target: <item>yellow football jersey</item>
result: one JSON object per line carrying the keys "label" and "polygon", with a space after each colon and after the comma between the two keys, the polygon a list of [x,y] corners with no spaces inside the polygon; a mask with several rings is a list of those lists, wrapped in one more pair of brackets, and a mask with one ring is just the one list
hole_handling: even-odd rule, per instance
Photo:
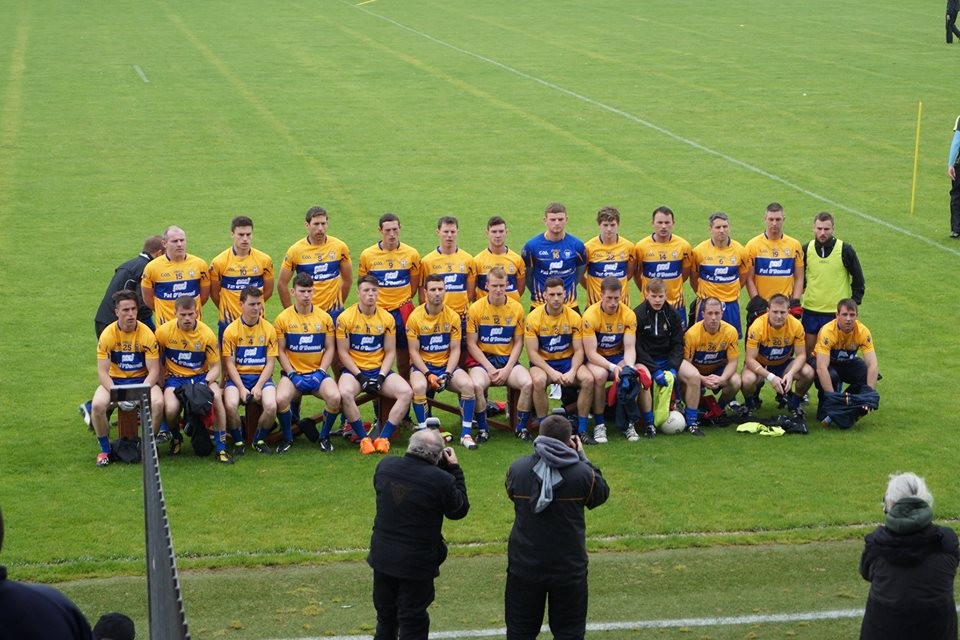
{"label": "yellow football jersey", "polygon": [[622,302],[613,314],[604,313],[599,302],[587,307],[582,318],[582,337],[591,337],[596,339],[598,354],[607,358],[611,358],[624,355],[624,346],[623,341],[624,335],[636,335],[637,322],[635,313]]}
{"label": "yellow football jersey", "polygon": [[601,293],[601,282],[605,277],[612,276],[620,280],[622,287],[621,302],[629,305],[629,281],[627,277],[628,270],[635,260],[635,248],[633,243],[620,236],[614,244],[603,244],[598,235],[585,242],[587,261],[584,277],[586,292],[588,296],[588,306],[600,301]]}
{"label": "yellow football jersey", "polygon": [[217,337],[207,325],[199,322],[192,331],[185,331],[179,328],[175,319],[159,327],[156,333],[157,341],[163,353],[163,363],[166,375],[176,377],[190,377],[208,372],[211,366],[218,365],[220,358]]}
{"label": "yellow football jersey", "polygon": [[519,291],[519,285],[524,282],[526,271],[523,261],[520,255],[509,249],[503,254],[493,254],[488,247],[474,257],[477,271],[477,279],[476,296],[478,300],[487,295],[486,286],[487,274],[496,266],[502,267],[507,276],[507,296],[519,302],[521,297]]}
{"label": "yellow football jersey", "polygon": [[429,315],[425,304],[417,307],[410,315],[406,323],[406,335],[409,341],[416,339],[419,345],[419,354],[425,363],[437,367],[446,367],[449,360],[449,353],[452,340],[458,342],[462,339],[460,316],[448,306],[444,305],[440,313],[433,315]]}
{"label": "yellow football jersey", "polygon": [[467,326],[466,330],[468,334],[477,334],[477,343],[481,351],[487,355],[508,357],[513,349],[514,341],[517,336],[521,336],[524,328],[524,314],[522,306],[518,301],[508,298],[504,305],[496,306],[491,304],[488,297],[483,297],[471,305],[468,312]]}
{"label": "yellow football jersey", "polygon": [[757,361],[764,366],[775,366],[785,363],[794,356],[796,347],[805,345],[804,331],[801,322],[789,314],[783,327],[775,329],[769,324],[767,316],[763,315],[756,319],[750,327],[746,340],[746,348],[758,348]]}
{"label": "yellow football jersey", "polygon": [[643,291],[647,281],[656,278],[663,280],[666,286],[667,302],[672,306],[679,308],[684,305],[683,286],[684,281],[683,273],[690,270],[692,249],[690,243],[678,235],[672,235],[670,240],[664,243],[656,242],[652,235],[638,241],[634,250],[637,263],[637,269],[641,275],[641,291]]}
{"label": "yellow football jersey", "polygon": [[699,279],[697,293],[698,298],[715,297],[722,302],[732,302],[738,300],[741,288],[740,277],[746,274],[748,265],[743,246],[732,239],[727,247],[718,248],[708,239],[698,245],[691,254],[691,269],[697,273]]}
{"label": "yellow football jersey", "polygon": [[840,362],[854,358],[859,351],[865,354],[875,350],[870,330],[858,320],[855,323],[852,331],[848,333],[841,332],[837,326],[837,321],[833,320],[822,327],[819,333],[814,351],[817,354],[829,354],[831,362]]}
{"label": "yellow football jersey", "polygon": [[280,347],[279,342],[283,342],[283,350],[295,373],[306,374],[320,370],[322,361],[328,349],[335,349],[335,330],[333,320],[327,312],[314,305],[309,313],[303,314],[297,312],[293,304],[280,313],[274,321],[274,326],[278,339],[278,352]]}
{"label": "yellow football jersey", "polygon": [[704,329],[702,321],[696,323],[688,329],[684,336],[684,359],[693,364],[701,374],[708,375],[723,369],[729,361],[737,361],[739,357],[739,346],[736,328],[727,322],[721,321],[718,331],[712,335]]}
{"label": "yellow football jersey", "polygon": [[244,375],[259,375],[263,372],[268,356],[276,357],[278,352],[275,328],[268,321],[261,317],[254,325],[247,325],[241,317],[232,322],[224,331],[222,347],[223,357],[233,357],[239,374]]}
{"label": "yellow football jersey", "polygon": [[148,375],[146,360],[151,359],[156,361],[159,357],[158,344],[154,333],[144,324],[138,321],[136,329],[132,332],[125,332],[121,331],[117,322],[111,323],[102,333],[98,341],[97,352],[97,360],[110,360],[109,377],[116,379],[123,379],[142,378]]}
{"label": "yellow football jersey", "polygon": [[381,248],[381,243],[377,243],[361,252],[359,264],[359,275],[372,275],[377,278],[379,285],[377,306],[392,312],[413,299],[417,292],[411,290],[411,276],[415,274],[419,275],[420,267],[419,253],[407,244],[401,243],[396,250],[388,251]]}
{"label": "yellow football jersey", "polygon": [[158,327],[175,317],[175,302],[178,297],[188,295],[197,299],[198,321],[201,314],[200,295],[202,286],[209,283],[208,265],[201,258],[188,254],[183,261],[172,261],[164,254],[147,264],[142,275],[141,288],[152,290],[155,299],[154,308],[155,322]]}
{"label": "yellow football jersey", "polygon": [[420,281],[421,287],[427,276],[436,273],[444,276],[446,294],[444,303],[462,316],[466,315],[470,301],[468,297],[468,284],[475,284],[476,278],[476,267],[473,257],[464,250],[459,249],[453,254],[447,255],[441,254],[435,249],[422,258],[421,263]]}
{"label": "yellow football jersey", "polygon": [[241,290],[248,286],[255,286],[263,291],[265,281],[274,279],[273,260],[265,253],[252,247],[248,256],[237,256],[232,246],[214,258],[210,265],[209,274],[211,282],[220,282],[219,322],[226,324],[238,318],[241,312],[240,295]]}
{"label": "yellow football jersey", "polygon": [[396,335],[396,328],[393,316],[385,310],[378,307],[372,315],[366,315],[361,312],[358,305],[354,304],[343,311],[337,319],[336,332],[336,337],[347,339],[348,343],[349,354],[361,371],[367,371],[378,370],[383,363],[384,355],[384,336],[389,335]]}
{"label": "yellow football jersey", "polygon": [[559,315],[552,316],[547,313],[545,304],[533,309],[527,318],[525,326],[525,337],[535,337],[538,341],[538,351],[543,358],[548,361],[569,359],[573,357],[574,353],[573,341],[582,339],[582,318],[572,309],[565,305]]}
{"label": "yellow football jersey", "polygon": [[775,294],[782,294],[792,299],[794,286],[794,274],[804,272],[804,255],[800,244],[795,238],[785,235],[778,241],[769,240],[764,233],[749,240],[745,247],[746,259],[753,267],[754,279],[759,295],[768,300]]}
{"label": "yellow football jersey", "polygon": [[289,248],[283,260],[282,267],[294,273],[306,273],[315,281],[312,303],[327,312],[340,309],[344,302],[341,296],[341,266],[350,263],[350,254],[347,245],[336,237],[326,236],[326,241],[321,245],[310,244],[309,238],[302,239]]}

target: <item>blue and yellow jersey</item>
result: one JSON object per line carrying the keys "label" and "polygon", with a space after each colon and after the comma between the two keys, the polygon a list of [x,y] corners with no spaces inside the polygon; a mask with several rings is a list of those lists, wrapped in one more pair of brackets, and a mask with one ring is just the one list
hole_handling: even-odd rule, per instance
{"label": "blue and yellow jersey", "polygon": [[297,312],[293,304],[280,313],[274,321],[274,327],[278,340],[283,340],[283,349],[294,371],[300,374],[307,374],[320,370],[322,361],[327,349],[335,349],[335,330],[333,320],[327,312],[314,305],[309,313],[303,314]]}
{"label": "blue and yellow jersey", "polygon": [[462,316],[466,315],[470,302],[467,291],[468,283],[475,283],[477,271],[473,257],[465,251],[459,248],[454,254],[446,255],[440,254],[437,248],[422,258],[421,262],[420,283],[422,287],[427,276],[434,273],[444,276],[446,294],[444,303]]}
{"label": "blue and yellow jersey", "polygon": [[775,329],[769,324],[767,316],[763,315],[756,319],[751,325],[746,338],[746,349],[754,348],[758,349],[757,361],[765,367],[784,364],[794,356],[796,347],[805,345],[804,331],[801,322],[789,314],[783,327]]}
{"label": "blue and yellow jersey", "polygon": [[568,306],[577,308],[577,269],[586,265],[586,249],[584,243],[573,235],[568,233],[558,241],[547,240],[543,234],[531,238],[523,247],[521,254],[527,269],[532,275],[531,303],[537,307],[544,303],[543,296],[546,280],[551,277],[559,277],[564,281],[565,301]]}
{"label": "blue and yellow jersey", "polygon": [[341,294],[341,266],[350,263],[350,254],[347,245],[336,237],[326,236],[326,241],[320,245],[311,244],[308,238],[302,239],[289,248],[283,260],[282,267],[294,273],[307,273],[314,281],[313,304],[327,311],[340,309],[343,305]]}
{"label": "blue and yellow jersey", "polygon": [[425,304],[417,307],[410,315],[406,323],[406,334],[408,341],[416,339],[419,345],[419,353],[424,362],[435,367],[446,367],[449,359],[451,341],[459,342],[462,338],[461,331],[461,317],[448,306],[444,305],[440,313],[433,315],[429,315]]}
{"label": "blue and yellow jersey", "polygon": [[574,354],[573,341],[582,339],[582,319],[576,312],[568,307],[563,307],[561,313],[556,316],[552,316],[546,313],[546,307],[542,305],[532,311],[527,318],[525,326],[525,337],[536,337],[539,345],[538,351],[543,358],[548,361],[562,360],[572,358]]}
{"label": "blue and yellow jersey", "polygon": [[271,356],[276,357],[278,353],[276,334],[273,325],[262,317],[253,325],[247,325],[241,317],[234,321],[224,330],[222,346],[223,357],[233,357],[239,374],[244,375],[260,375],[266,365],[267,358]]}
{"label": "blue and yellow jersey", "polygon": [[176,319],[169,321],[157,329],[156,338],[163,353],[163,363],[166,375],[176,377],[190,377],[208,372],[211,366],[218,365],[220,358],[217,337],[207,325],[199,322],[193,331],[184,331],[177,326]]}
{"label": "blue and yellow jersey", "polygon": [[377,307],[373,315],[366,315],[360,312],[359,305],[355,304],[344,310],[338,317],[336,328],[336,337],[347,339],[349,347],[349,354],[355,363],[361,371],[367,371],[378,370],[383,363],[384,355],[384,336],[389,335],[396,335],[395,319],[387,310]]}
{"label": "blue and yellow jersey", "polygon": [[740,277],[746,274],[748,266],[743,246],[732,239],[727,247],[718,248],[708,239],[698,245],[691,254],[691,269],[695,271],[699,278],[697,292],[698,298],[715,297],[723,302],[732,302],[738,300],[741,288]]}
{"label": "blue and yellow jersey", "polygon": [[641,293],[649,280],[656,278],[663,280],[666,286],[667,302],[672,306],[679,308],[684,305],[683,286],[683,272],[690,269],[692,249],[691,245],[683,238],[674,234],[668,242],[656,242],[652,235],[639,240],[634,249],[638,269],[641,275]]}
{"label": "blue and yellow jersey", "polygon": [[155,299],[154,308],[155,322],[158,327],[168,321],[175,318],[175,301],[179,296],[187,295],[195,298],[198,302],[197,308],[199,321],[201,313],[200,296],[202,286],[209,283],[208,267],[206,262],[195,256],[188,254],[183,261],[172,262],[166,255],[153,259],[144,269],[140,288],[152,290]]}
{"label": "blue and yellow jersey", "polygon": [[109,377],[116,379],[123,379],[144,378],[149,374],[146,365],[148,359],[157,360],[159,356],[158,345],[155,335],[146,325],[138,321],[136,329],[132,332],[125,332],[121,331],[117,322],[111,323],[102,333],[98,341],[97,352],[97,360],[110,360]]}
{"label": "blue and yellow jersey", "polygon": [[768,300],[775,294],[782,294],[792,299],[794,287],[794,274],[804,272],[804,255],[800,243],[792,237],[785,235],[779,240],[769,240],[764,233],[749,240],[745,247],[746,259],[753,267],[754,279],[759,295]]}
{"label": "blue and yellow jersey", "polygon": [[420,273],[420,257],[418,251],[406,244],[400,243],[396,250],[388,251],[381,248],[381,242],[367,248],[361,253],[359,263],[359,275],[373,275],[379,283],[379,289],[377,301],[378,306],[389,311],[395,310],[413,298],[417,292],[411,290],[411,275]]}
{"label": "blue and yellow jersey", "polygon": [[240,293],[246,286],[254,286],[263,290],[265,281],[274,279],[273,261],[267,254],[252,247],[248,256],[237,256],[232,246],[213,259],[210,265],[209,274],[211,282],[220,282],[219,323],[227,324],[238,318],[241,312]]}
{"label": "blue and yellow jersey", "polygon": [[693,364],[702,375],[709,375],[720,371],[727,365],[728,361],[737,361],[739,357],[739,348],[737,331],[735,327],[727,322],[721,321],[718,331],[712,335],[704,329],[702,321],[696,323],[688,329],[684,336],[684,359]]}
{"label": "blue and yellow jersey", "polygon": [[468,334],[477,334],[477,345],[483,353],[489,356],[502,356],[507,357],[511,354],[516,337],[521,335],[524,327],[524,315],[522,306],[519,302],[508,297],[504,305],[496,306],[491,304],[487,296],[472,304],[469,310],[466,330]]}
{"label": "blue and yellow jersey", "polygon": [[605,313],[598,302],[587,308],[582,317],[582,336],[595,338],[597,345],[597,353],[606,358],[624,355],[624,346],[623,341],[624,335],[636,335],[637,325],[636,315],[631,309],[620,302],[618,309],[612,314]]}
{"label": "blue and yellow jersey", "polygon": [[503,254],[493,254],[488,247],[474,257],[477,271],[477,300],[487,295],[486,285],[487,275],[494,267],[502,267],[507,276],[507,295],[516,301],[520,302],[519,284],[524,282],[526,270],[522,259],[519,254],[509,249]]}
{"label": "blue and yellow jersey", "polygon": [[841,332],[837,326],[837,321],[833,320],[822,327],[818,335],[814,354],[830,354],[830,362],[843,362],[856,357],[858,350],[865,354],[875,350],[870,330],[858,320],[855,323],[852,331],[848,333]]}
{"label": "blue and yellow jersey", "polygon": [[629,267],[635,260],[635,247],[633,243],[619,236],[616,242],[611,244],[602,244],[598,235],[585,242],[586,257],[585,288],[588,298],[588,304],[591,305],[599,301],[601,296],[601,282],[606,277],[613,276],[620,280],[622,287],[621,301],[625,304],[629,304],[629,282],[627,275]]}

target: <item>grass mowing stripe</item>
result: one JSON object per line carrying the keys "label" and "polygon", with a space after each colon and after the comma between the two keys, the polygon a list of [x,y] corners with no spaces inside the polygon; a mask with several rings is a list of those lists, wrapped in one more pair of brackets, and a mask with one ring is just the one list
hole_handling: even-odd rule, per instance
{"label": "grass mowing stripe", "polygon": [[[697,627],[713,627],[827,620],[862,617],[865,609],[846,609],[840,610],[806,612],[783,614],[761,614],[742,616],[668,619],[596,623],[588,623],[585,628],[590,632]],[[488,628],[468,630],[431,632],[428,637],[432,640],[450,640],[460,638],[502,637],[506,634],[506,628]],[[369,635],[329,636],[318,636],[279,640],[369,640]],[[550,633],[549,625],[543,625],[540,633]]]}
{"label": "grass mowing stripe", "polygon": [[[913,232],[809,190],[786,179],[761,168],[685,137],[652,122],[618,108],[554,83],[493,59],[457,46],[410,26],[357,5],[352,5],[372,17],[382,20],[441,46],[471,57],[538,84],[653,130],[675,141],[689,146],[753,173],[773,181],[818,201],[849,213],[899,234],[929,245],[937,249],[960,257],[960,250],[954,249],[934,240]],[[340,0],[346,4],[347,0]]]}
{"label": "grass mowing stripe", "polygon": [[149,80],[139,65],[132,65],[135,71],[144,83],[149,83]]}

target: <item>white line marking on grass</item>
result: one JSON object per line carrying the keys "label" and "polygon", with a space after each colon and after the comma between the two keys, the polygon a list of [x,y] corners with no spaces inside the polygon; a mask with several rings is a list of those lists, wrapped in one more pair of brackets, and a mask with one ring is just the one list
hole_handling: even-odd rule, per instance
{"label": "white line marking on grass", "polygon": [[134,69],[144,83],[149,83],[149,80],[139,65],[132,65]]}
{"label": "white line marking on grass", "polygon": [[[805,612],[789,614],[762,614],[739,616],[646,620],[587,624],[587,631],[596,632],[647,629],[658,629],[696,627],[731,626],[743,625],[845,619],[863,617],[864,609],[848,609],[843,610]],[[491,637],[503,637],[506,632],[505,627],[456,631],[431,632],[428,637],[435,640],[447,639]],[[306,637],[288,640],[369,640],[369,634],[365,635]],[[541,629],[541,633],[549,633],[549,627],[545,624]]]}
{"label": "white line marking on grass", "polygon": [[363,0],[365,1],[356,4],[355,6],[360,6],[368,4],[373,2],[377,0]]}
{"label": "white line marking on grass", "polygon": [[936,241],[888,222],[870,214],[853,208],[811,191],[786,179],[771,173],[747,162],[706,146],[638,116],[584,95],[572,90],[477,53],[467,50],[400,22],[372,11],[360,5],[367,3],[352,5],[367,14],[439,45],[494,66],[517,76],[536,83],[660,133],[673,140],[718,158],[753,173],[771,180],[830,206],[847,212],[897,233],[914,239],[956,256],[960,256],[960,250],[949,247]]}

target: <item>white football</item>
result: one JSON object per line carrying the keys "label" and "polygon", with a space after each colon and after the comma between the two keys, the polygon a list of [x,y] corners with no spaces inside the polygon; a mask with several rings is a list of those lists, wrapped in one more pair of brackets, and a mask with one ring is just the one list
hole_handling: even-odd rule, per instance
{"label": "white football", "polygon": [[684,417],[682,413],[678,411],[671,411],[665,421],[659,426],[658,430],[662,433],[670,435],[681,433],[686,429],[686,425]]}

